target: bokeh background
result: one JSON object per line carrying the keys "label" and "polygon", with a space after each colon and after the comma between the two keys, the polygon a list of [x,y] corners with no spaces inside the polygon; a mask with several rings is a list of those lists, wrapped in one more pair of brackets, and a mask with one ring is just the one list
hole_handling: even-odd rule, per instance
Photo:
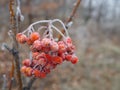
{"label": "bokeh background", "polygon": [[[63,64],[59,66],[54,70],[44,79],[37,79],[34,83],[31,90],[120,90],[120,35],[120,0],[82,0],[82,1],[78,10],[74,18],[72,27],[69,30],[70,35],[76,47],[76,53],[79,58],[79,62],[75,65],[73,65],[70,63],[66,62]],[[21,24],[21,31],[22,31],[28,27],[31,23],[39,20],[48,19],[52,19],[56,18],[60,19],[64,21],[69,17],[71,12],[74,5],[77,0],[21,0],[21,9],[25,19],[24,20]],[[12,63],[11,63],[13,58],[12,57],[9,53],[3,46],[4,42],[5,43],[10,46],[11,46],[11,40],[8,34],[10,24],[9,19],[9,7],[8,9],[9,0],[0,0],[0,90],[2,90],[4,84],[4,80],[3,75],[6,75],[6,81],[10,80],[9,79],[9,74],[11,67]],[[28,58],[29,54],[29,49],[24,45],[20,45],[20,52],[21,60],[25,58]],[[17,90],[16,87],[16,81],[14,81],[13,84],[13,90]],[[26,84],[26,82],[29,82],[29,78],[25,79],[24,80],[24,87]]]}

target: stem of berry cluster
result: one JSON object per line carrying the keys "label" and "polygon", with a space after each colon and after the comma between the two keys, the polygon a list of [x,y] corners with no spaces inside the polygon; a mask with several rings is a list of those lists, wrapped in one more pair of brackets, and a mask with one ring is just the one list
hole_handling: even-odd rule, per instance
{"label": "stem of berry cluster", "polygon": [[37,78],[32,78],[29,83],[28,83],[26,87],[23,88],[23,90],[30,90],[32,86],[32,85],[36,79]]}
{"label": "stem of berry cluster", "polygon": [[[68,30],[68,24],[72,21],[75,14],[80,4],[80,2],[83,0],[77,0],[77,2],[76,2],[74,7],[71,13],[69,18],[67,19],[66,24],[67,25],[65,25]],[[63,37],[59,34],[58,37],[59,40]],[[65,32],[64,28],[61,32],[64,34]]]}
{"label": "stem of berry cluster", "polygon": [[[13,8],[15,5],[15,1],[14,0],[10,0],[9,4],[10,18],[10,29],[12,30],[11,35],[13,41],[12,46],[11,53],[13,56],[15,64],[16,73],[18,88],[18,90],[22,90],[22,82],[20,70],[20,60],[18,48],[18,44],[15,37],[18,32],[19,32],[19,21],[17,16],[16,18],[16,15],[14,11],[16,10]],[[18,5],[20,5],[19,0],[16,1],[18,1]]]}
{"label": "stem of berry cluster", "polygon": [[[53,19],[55,20],[42,20],[32,23],[27,29],[22,32],[22,33],[26,33],[26,31],[29,37],[29,33],[30,34],[35,31],[34,26],[35,25],[45,23],[49,24],[48,25],[48,27],[46,26],[47,27],[43,26],[40,26],[37,31],[39,31],[43,29],[44,28],[46,28],[48,30],[50,38],[53,39],[53,29],[57,31],[64,39],[69,36],[68,32],[66,27],[62,21],[58,19]],[[55,27],[53,23],[55,23],[58,22],[62,25],[64,32],[65,30],[66,36],[60,31],[62,30],[59,30],[56,26]]]}

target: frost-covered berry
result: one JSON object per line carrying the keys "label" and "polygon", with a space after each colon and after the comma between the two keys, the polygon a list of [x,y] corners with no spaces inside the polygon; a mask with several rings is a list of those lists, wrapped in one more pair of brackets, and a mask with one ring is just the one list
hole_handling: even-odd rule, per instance
{"label": "frost-covered berry", "polygon": [[26,66],[30,66],[31,62],[29,59],[26,59],[22,61],[22,64]]}
{"label": "frost-covered berry", "polygon": [[51,41],[49,38],[43,38],[41,42],[43,47],[50,47]]}
{"label": "frost-covered berry", "polygon": [[51,51],[56,52],[54,51],[58,51],[59,47],[57,43],[58,42],[52,41],[50,45],[50,47]]}
{"label": "frost-covered berry", "polygon": [[37,40],[35,41],[34,42],[32,46],[34,50],[35,49],[38,51],[42,49],[42,46],[41,41]]}
{"label": "frost-covered berry", "polygon": [[26,35],[22,34],[23,33],[19,33],[16,35],[16,39],[19,43],[24,44],[27,40],[27,39]]}
{"label": "frost-covered berry", "polygon": [[62,41],[60,41],[58,42],[59,50],[59,51],[57,52],[62,53],[66,51],[66,46],[64,42]]}

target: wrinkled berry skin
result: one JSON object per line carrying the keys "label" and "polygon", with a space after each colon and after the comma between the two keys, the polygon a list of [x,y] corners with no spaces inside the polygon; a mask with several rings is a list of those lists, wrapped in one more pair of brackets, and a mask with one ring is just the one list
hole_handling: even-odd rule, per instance
{"label": "wrinkled berry skin", "polygon": [[78,57],[76,56],[74,50],[75,52],[75,47],[72,43],[72,41],[70,37],[66,37],[66,38],[60,41],[54,41],[56,40],[49,38],[51,37],[40,38],[40,34],[38,32],[34,32],[30,34],[31,35],[27,37],[27,36],[21,33],[18,33],[16,36],[17,41],[22,44],[27,43],[30,48],[30,49],[32,53],[32,60],[28,59],[23,60],[22,62],[23,66],[22,66],[20,71],[26,76],[30,77],[45,78],[47,74],[49,74],[51,71],[52,70],[56,68],[58,64],[59,65],[61,64],[65,61],[71,62],[72,64],[76,64],[78,61]]}

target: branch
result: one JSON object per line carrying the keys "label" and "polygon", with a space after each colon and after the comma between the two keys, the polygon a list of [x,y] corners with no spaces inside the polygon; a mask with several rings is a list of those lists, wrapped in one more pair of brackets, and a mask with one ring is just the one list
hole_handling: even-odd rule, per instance
{"label": "branch", "polygon": [[36,79],[37,78],[32,78],[26,87],[23,88],[23,90],[30,90],[33,84]]}
{"label": "branch", "polygon": [[79,6],[81,1],[83,0],[77,0],[77,1],[74,7],[70,16],[67,20],[67,23],[71,22]]}
{"label": "branch", "polygon": [[10,73],[10,79],[9,83],[8,90],[11,90],[12,89],[12,85],[14,77],[14,71],[15,67],[14,66],[14,62],[12,60],[12,65]]}
{"label": "branch", "polygon": [[[66,28],[68,28],[68,24],[72,21],[75,14],[80,4],[80,2],[83,0],[77,0],[77,1],[71,13],[69,18],[67,19],[66,24]],[[58,36],[59,41],[62,37],[61,35],[58,35]],[[65,31],[64,30],[61,31],[64,35]]]}
{"label": "branch", "polygon": [[19,29],[17,24],[19,23],[17,21],[19,20],[15,20],[19,18],[17,17],[16,17],[13,7],[15,5],[15,1],[14,0],[10,0],[9,4],[10,16],[10,22],[11,30],[13,31],[13,35],[12,36],[13,40],[12,47],[13,45],[12,49],[8,49],[12,54],[15,62],[16,74],[18,85],[18,90],[22,90],[22,82],[20,70],[20,64],[19,59],[20,61],[18,50],[18,44],[15,37],[18,31],[18,29]]}

